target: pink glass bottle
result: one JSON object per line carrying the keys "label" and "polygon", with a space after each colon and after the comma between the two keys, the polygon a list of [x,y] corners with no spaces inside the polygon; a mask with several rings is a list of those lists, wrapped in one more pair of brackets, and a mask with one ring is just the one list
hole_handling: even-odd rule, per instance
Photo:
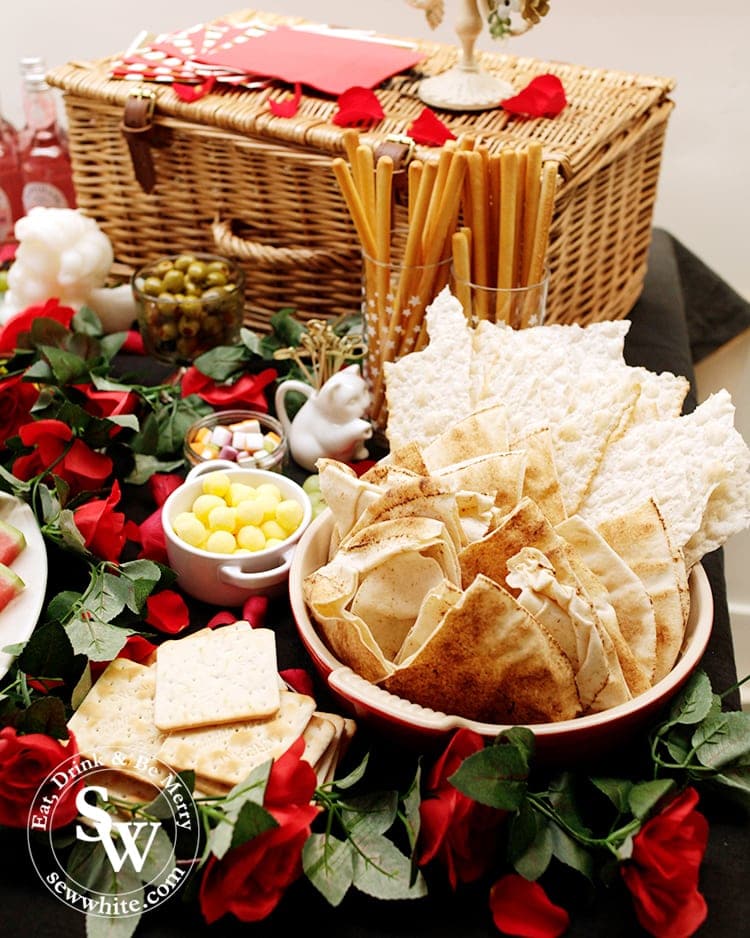
{"label": "pink glass bottle", "polygon": [[23,75],[24,108],[26,119],[21,155],[21,169],[23,180],[22,204],[24,213],[28,213],[35,206],[62,208],[75,208],[76,200],[70,158],[65,139],[58,121],[57,106],[53,91],[48,85],[42,72],[30,71]]}
{"label": "pink glass bottle", "polygon": [[15,221],[23,214],[22,203],[22,180],[19,160],[18,143],[18,135],[14,125],[0,113],[0,246],[12,240]]}

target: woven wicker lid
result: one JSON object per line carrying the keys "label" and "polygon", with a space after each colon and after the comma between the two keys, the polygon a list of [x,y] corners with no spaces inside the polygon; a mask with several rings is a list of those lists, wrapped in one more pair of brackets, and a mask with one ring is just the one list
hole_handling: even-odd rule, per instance
{"label": "woven wicker lid", "polygon": [[[440,114],[456,137],[465,132],[481,137],[490,150],[538,139],[545,147],[545,158],[558,160],[565,180],[577,175],[617,138],[662,106],[673,106],[667,95],[675,87],[672,79],[485,52],[478,55],[481,65],[488,71],[503,78],[520,90],[533,78],[548,72],[561,78],[569,104],[555,119],[521,119],[500,109],[478,112]],[[194,102],[184,103],[169,86],[149,82],[146,86],[156,94],[156,116],[174,118],[332,154],[343,151],[342,129],[331,122],[338,106],[333,98],[304,92],[295,118],[278,118],[270,112],[267,101],[280,95],[278,82],[262,89],[220,90]],[[440,73],[455,63],[459,51],[457,46],[413,40],[426,57],[413,71],[394,77],[376,90],[386,116],[372,131],[361,133],[362,141],[376,144],[390,134],[403,134],[425,106],[418,96],[419,81],[425,76]],[[109,77],[114,55],[94,62],[69,62],[48,74],[48,83],[71,94],[123,106],[137,83]],[[296,25],[312,21],[246,9],[222,19],[240,22],[258,18],[272,25]],[[437,148],[417,148],[422,159],[436,155]]]}

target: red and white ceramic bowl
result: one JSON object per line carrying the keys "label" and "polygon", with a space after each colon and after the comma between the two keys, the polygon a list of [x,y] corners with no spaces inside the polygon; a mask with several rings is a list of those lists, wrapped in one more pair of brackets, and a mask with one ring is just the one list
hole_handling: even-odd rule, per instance
{"label": "red and white ceramic bowl", "polygon": [[[424,749],[438,745],[459,727],[467,727],[490,739],[509,726],[478,722],[448,713],[437,712],[396,696],[365,680],[339,661],[324,643],[304,602],[302,585],[306,576],[326,563],[333,521],[330,510],[325,510],[308,527],[296,547],[289,575],[290,601],[299,635],[316,668],[344,710],[375,729],[397,735],[401,743]],[[713,600],[708,579],[701,565],[696,565],[690,575],[690,611],[683,650],[673,670],[654,686],[631,701],[602,712],[566,721],[529,725],[535,736],[538,760],[550,763],[589,760],[622,745],[639,731],[647,729],[696,668],[707,646],[713,624]]]}

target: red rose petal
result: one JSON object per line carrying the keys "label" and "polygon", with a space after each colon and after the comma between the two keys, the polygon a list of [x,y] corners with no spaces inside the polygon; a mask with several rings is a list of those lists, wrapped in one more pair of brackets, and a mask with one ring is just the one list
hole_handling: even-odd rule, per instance
{"label": "red rose petal", "polygon": [[301,98],[301,83],[296,83],[294,87],[294,93],[280,100],[273,100],[269,99],[269,108],[276,117],[289,118],[296,116]]}
{"label": "red rose petal", "polygon": [[268,597],[261,595],[253,595],[248,598],[243,605],[242,614],[243,619],[245,619],[255,628],[259,628],[263,627],[268,605]]}
{"label": "red rose petal", "polygon": [[502,933],[523,938],[559,938],[569,927],[569,916],[566,910],[552,903],[539,883],[527,880],[518,874],[509,874],[502,877],[490,889],[490,907],[495,925]]}
{"label": "red rose petal", "polygon": [[335,125],[345,127],[375,123],[383,119],[385,114],[379,101],[372,89],[355,86],[343,92],[337,99],[338,110],[331,119]]}
{"label": "red rose petal", "polygon": [[209,94],[215,85],[216,80],[215,76],[209,76],[204,82],[197,84],[187,84],[176,82],[172,83],[172,88],[181,100],[190,103],[200,99]]}
{"label": "red rose petal", "polygon": [[447,140],[456,139],[455,135],[449,129],[428,107],[424,107],[421,113],[411,124],[407,130],[407,134],[417,143],[428,146],[442,146]]}
{"label": "red rose petal", "polygon": [[314,687],[312,679],[308,672],[303,669],[295,668],[289,668],[279,672],[281,677],[295,692],[309,696],[314,697]]}
{"label": "red rose petal", "polygon": [[237,620],[236,615],[228,611],[221,611],[213,616],[206,624],[206,627],[212,629],[225,625],[234,624]]}
{"label": "red rose petal", "polygon": [[146,599],[147,613],[145,618],[146,622],[159,631],[171,634],[178,634],[190,625],[189,611],[181,595],[172,590],[167,589],[151,595]]}
{"label": "red rose petal", "polygon": [[516,95],[501,101],[502,108],[511,113],[535,117],[553,117],[560,113],[566,105],[567,101],[563,85],[557,76],[550,74],[545,74],[532,79],[526,87]]}

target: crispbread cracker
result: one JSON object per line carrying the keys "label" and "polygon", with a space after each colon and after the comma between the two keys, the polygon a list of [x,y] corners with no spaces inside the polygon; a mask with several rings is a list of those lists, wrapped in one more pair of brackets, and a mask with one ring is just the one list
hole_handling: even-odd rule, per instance
{"label": "crispbread cracker", "polygon": [[154,722],[159,729],[166,731],[259,718],[275,713],[279,707],[279,687],[275,635],[271,629],[253,628],[244,620],[215,629],[205,629],[187,638],[167,641],[160,645],[157,653]]}
{"label": "crispbread cracker", "polygon": [[[80,753],[87,755],[96,754],[102,764],[115,768],[130,776],[152,782],[166,779],[167,771],[149,761],[156,757],[165,737],[154,723],[154,697],[156,682],[156,666],[145,666],[126,659],[115,659],[105,669],[68,722],[68,728],[75,735]],[[127,765],[122,765],[122,758],[114,758],[118,752],[127,756]],[[143,756],[146,762],[139,762],[138,756]],[[145,770],[139,766],[149,762]]]}
{"label": "crispbread cracker", "polygon": [[523,489],[527,458],[525,452],[509,452],[491,452],[484,455],[473,456],[463,461],[443,467],[435,471],[433,477],[455,491],[464,490],[482,493],[492,496],[495,506],[504,511],[509,511],[516,505],[521,496]]}
{"label": "crispbread cracker", "polygon": [[712,395],[688,415],[652,420],[634,425],[610,446],[578,513],[595,527],[612,515],[614,506],[621,514],[637,508],[648,499],[654,499],[665,521],[673,544],[684,552],[688,569],[707,551],[719,546],[730,536],[750,524],[750,450],[734,427],[734,408],[727,390]]}
{"label": "crispbread cracker", "polygon": [[193,769],[204,779],[222,784],[234,785],[243,780],[253,769],[267,761],[281,756],[297,738],[302,735],[315,709],[315,700],[309,696],[289,691],[281,691],[279,710],[274,715],[261,719],[171,733],[163,742],[159,751],[159,758],[177,770]]}
{"label": "crispbread cracker", "polygon": [[473,409],[470,374],[472,347],[472,338],[461,304],[446,287],[428,307],[424,316],[430,343],[423,350],[405,356],[398,361],[384,363],[388,420],[386,432],[390,447],[397,449],[411,442],[423,445],[436,437],[447,427],[471,413]]}

